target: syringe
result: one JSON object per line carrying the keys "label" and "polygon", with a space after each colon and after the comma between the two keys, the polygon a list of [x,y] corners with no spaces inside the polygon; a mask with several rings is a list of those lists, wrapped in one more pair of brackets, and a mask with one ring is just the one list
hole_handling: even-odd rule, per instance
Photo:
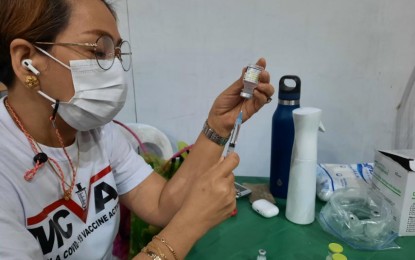
{"label": "syringe", "polygon": [[[239,133],[240,127],[242,123],[242,108],[235,122],[230,139],[230,140],[226,154],[226,156],[230,154],[230,153],[234,151],[237,140]],[[236,215],[238,211],[236,207],[233,212],[232,211],[231,216],[235,216]],[[236,191],[236,197],[238,197],[238,191]],[[236,185],[235,188],[236,190]]]}
{"label": "syringe", "polygon": [[241,110],[235,122],[230,139],[226,155],[234,151],[237,140],[239,133],[240,127],[242,123],[242,110]]}

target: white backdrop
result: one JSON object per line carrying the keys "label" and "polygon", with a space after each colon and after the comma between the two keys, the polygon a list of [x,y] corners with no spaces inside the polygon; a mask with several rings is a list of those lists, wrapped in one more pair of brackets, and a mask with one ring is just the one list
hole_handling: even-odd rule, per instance
{"label": "white backdrop", "polygon": [[[150,124],[165,132],[173,141],[180,140],[192,143],[200,131],[214,98],[240,75],[242,67],[262,56],[268,60],[267,70],[272,74],[272,82],[276,88],[280,77],[287,74],[297,74],[302,80],[301,106],[313,106],[323,109],[322,119],[327,131],[319,136],[319,162],[340,163],[371,162],[376,148],[388,149],[393,148],[395,141],[396,110],[415,64],[415,0],[290,0],[209,0],[156,1],[150,0],[118,0],[120,27],[125,39],[130,39],[133,49],[133,67],[129,99],[126,106],[118,118],[125,122],[129,121]],[[277,104],[277,93],[274,100],[243,126],[237,148],[241,161],[235,175],[269,176],[271,119]],[[413,124],[410,103],[408,117]],[[398,122],[408,128],[406,119]]]}

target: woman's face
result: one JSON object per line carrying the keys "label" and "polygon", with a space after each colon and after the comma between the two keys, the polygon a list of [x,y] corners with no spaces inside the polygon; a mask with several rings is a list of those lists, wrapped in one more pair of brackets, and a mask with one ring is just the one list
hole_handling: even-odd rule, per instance
{"label": "woman's face", "polygon": [[[95,43],[98,38],[103,35],[107,35],[111,37],[116,45],[121,41],[116,22],[114,17],[104,3],[100,0],[71,0],[72,10],[68,25],[57,37],[55,42],[80,43]],[[63,101],[69,101],[74,94],[74,89],[72,81],[71,72],[66,68],[43,54],[42,60],[46,61],[39,66],[41,73],[40,77],[41,89],[51,97]],[[95,59],[93,48],[74,46],[67,46],[53,45],[49,52],[57,59],[68,65],[70,60]]]}

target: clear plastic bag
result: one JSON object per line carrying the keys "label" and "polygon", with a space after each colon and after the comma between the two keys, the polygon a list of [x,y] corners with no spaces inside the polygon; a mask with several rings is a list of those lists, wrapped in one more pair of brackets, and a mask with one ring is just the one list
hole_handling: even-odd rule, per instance
{"label": "clear plastic bag", "polygon": [[400,248],[394,241],[397,235],[393,230],[392,213],[391,205],[386,201],[382,195],[372,190],[363,188],[344,188],[334,192],[330,199],[321,210],[318,219],[320,224],[325,231],[332,234],[345,242],[355,249],[372,250],[376,250],[395,249]]}
{"label": "clear plastic bag", "polygon": [[370,184],[372,179],[374,163],[359,163],[357,164],[318,164],[317,169],[317,177],[316,190],[318,198],[323,201],[328,201],[334,192],[339,189],[344,188],[348,188],[352,187],[357,188]]}

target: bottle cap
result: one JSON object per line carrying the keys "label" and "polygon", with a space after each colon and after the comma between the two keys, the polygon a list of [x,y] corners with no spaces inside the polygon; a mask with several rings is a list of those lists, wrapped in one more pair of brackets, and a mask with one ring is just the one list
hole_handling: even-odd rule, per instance
{"label": "bottle cap", "polygon": [[343,252],[343,248],[340,244],[336,243],[330,243],[328,246],[329,251],[332,253],[341,253]]}
{"label": "bottle cap", "polygon": [[332,260],[347,260],[347,257],[344,255],[340,253],[336,253],[332,255]]}
{"label": "bottle cap", "polygon": [[[299,77],[294,75],[286,75],[282,77],[281,78],[279,82],[279,89],[278,96],[279,100],[299,100],[300,98],[301,85],[301,81]],[[293,87],[288,86],[285,84],[285,80],[291,80],[295,82],[295,86]]]}

